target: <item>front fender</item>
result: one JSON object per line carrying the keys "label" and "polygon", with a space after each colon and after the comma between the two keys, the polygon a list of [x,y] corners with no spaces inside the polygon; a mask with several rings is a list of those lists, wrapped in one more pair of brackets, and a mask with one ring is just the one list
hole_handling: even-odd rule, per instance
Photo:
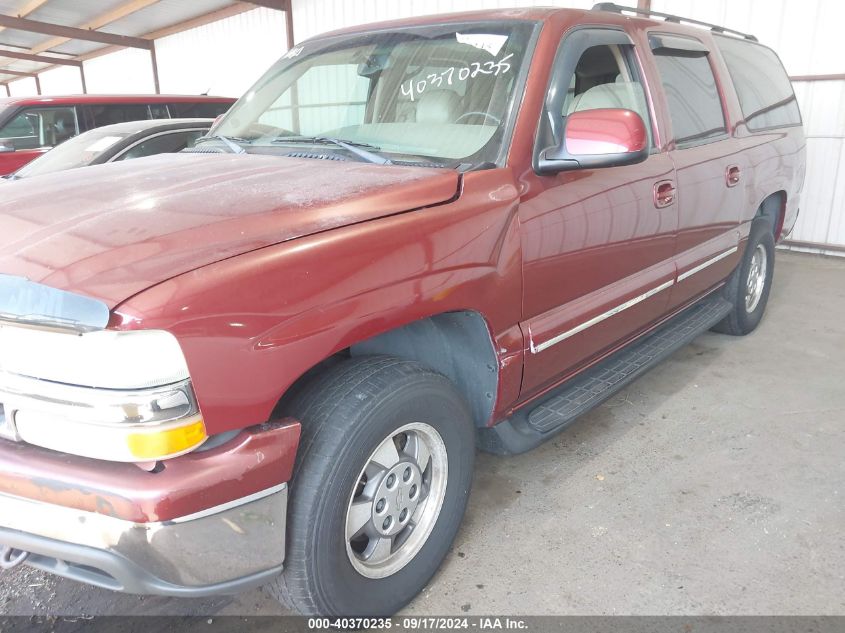
{"label": "front fender", "polygon": [[456,310],[473,310],[484,316],[492,331],[501,367],[498,401],[506,403],[517,396],[522,365],[512,360],[522,352],[522,341],[512,336],[521,316],[521,256],[517,213],[518,193],[510,170],[500,169],[466,174],[460,197],[450,203],[336,229],[238,256],[179,276],[148,289],[115,308],[112,327],[123,329],[157,328],[171,331],[181,343],[209,433],[218,433],[266,421],[285,390],[307,370],[334,353],[372,337],[428,316]]}

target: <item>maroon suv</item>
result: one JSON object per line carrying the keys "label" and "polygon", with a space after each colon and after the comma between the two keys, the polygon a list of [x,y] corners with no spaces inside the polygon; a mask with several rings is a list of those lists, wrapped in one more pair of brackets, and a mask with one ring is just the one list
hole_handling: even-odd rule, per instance
{"label": "maroon suv", "polygon": [[453,541],[467,503],[476,447],[506,455],[526,451],[546,440],[704,330],[746,335],[760,324],[771,287],[776,243],[796,222],[804,178],[805,142],[795,96],[776,54],[747,35],[601,4],[596,10],[517,9],[420,18],[340,31],[309,40],[288,51],[191,153],[171,154],[4,185],[0,213],[0,538],[5,565],[25,564],[95,585],[135,593],[190,596],[230,593],[263,583],[301,613],[388,615],[408,603],[433,576]]}
{"label": "maroon suv", "polygon": [[111,124],[149,119],[190,118],[214,118],[226,112],[236,100],[223,97],[156,95],[133,96],[129,95],[75,95],[4,98],[0,99],[0,176],[8,175],[46,152],[53,147],[85,131]]}

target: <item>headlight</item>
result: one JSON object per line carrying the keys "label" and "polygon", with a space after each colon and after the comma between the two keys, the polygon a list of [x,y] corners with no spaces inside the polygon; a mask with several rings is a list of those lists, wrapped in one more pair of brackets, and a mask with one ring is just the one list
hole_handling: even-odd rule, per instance
{"label": "headlight", "polygon": [[117,332],[99,331],[78,336],[0,325],[0,404],[17,439],[34,445],[83,456],[112,461],[135,462],[153,461],[177,456],[193,450],[206,440],[206,431],[188,375],[186,362],[175,337],[164,331]]}
{"label": "headlight", "polygon": [[0,371],[66,384],[111,389],[140,389],[175,383],[189,378],[187,365],[177,339],[169,332],[157,330],[146,330],[122,332],[103,330],[78,335],[0,324]]}

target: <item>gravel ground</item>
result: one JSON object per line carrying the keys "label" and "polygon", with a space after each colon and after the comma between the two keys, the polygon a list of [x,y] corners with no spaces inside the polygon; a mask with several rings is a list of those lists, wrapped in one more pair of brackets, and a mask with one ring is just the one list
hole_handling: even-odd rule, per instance
{"label": "gravel ground", "polygon": [[[767,315],[757,332],[742,339],[707,333],[549,443],[525,455],[507,459],[480,454],[469,512],[453,549],[436,578],[405,611],[410,614],[834,614],[845,615],[845,329],[845,260],[779,252],[774,286]],[[283,610],[259,589],[236,597],[190,600],[120,595],[51,577],[23,566],[0,575],[0,614],[11,615],[164,615],[283,614]]]}

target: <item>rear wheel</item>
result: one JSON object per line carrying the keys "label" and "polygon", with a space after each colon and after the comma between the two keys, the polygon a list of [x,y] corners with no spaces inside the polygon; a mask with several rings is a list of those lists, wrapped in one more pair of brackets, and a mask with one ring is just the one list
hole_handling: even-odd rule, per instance
{"label": "rear wheel", "polygon": [[725,287],[725,296],[733,305],[733,311],[712,329],[716,331],[737,336],[745,335],[756,329],[762,319],[767,303],[773,279],[775,250],[771,226],[765,219],[757,219],[752,225],[744,255],[739,265],[732,274]]}
{"label": "rear wheel", "polygon": [[418,363],[390,357],[367,357],[341,361],[300,391],[284,412],[301,420],[303,432],[297,464],[291,484],[285,572],[270,588],[278,599],[303,614],[336,615],[391,615],[410,601],[429,581],[448,551],[462,519],[470,488],[474,456],[474,427],[467,406],[448,379]]}

